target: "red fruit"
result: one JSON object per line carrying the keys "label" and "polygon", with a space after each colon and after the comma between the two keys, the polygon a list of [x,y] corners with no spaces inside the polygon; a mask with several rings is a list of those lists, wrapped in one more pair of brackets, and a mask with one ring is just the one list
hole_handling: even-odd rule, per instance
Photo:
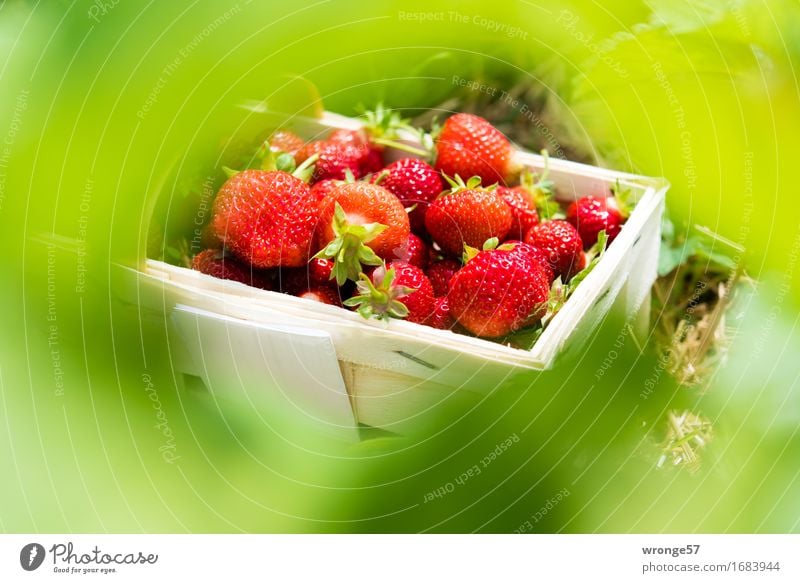
{"label": "red fruit", "polygon": [[461,269],[461,263],[457,260],[450,258],[446,258],[433,262],[427,269],[426,274],[431,282],[435,296],[439,297],[446,296],[448,292],[450,282],[454,274]]}
{"label": "red fruit", "polygon": [[273,134],[269,139],[269,143],[270,149],[274,152],[285,152],[293,154],[295,153],[303,147],[305,143],[302,139],[291,131],[283,130],[279,130]]}
{"label": "red fruit", "polygon": [[521,239],[534,226],[539,223],[539,217],[533,196],[524,186],[517,186],[512,188],[501,186],[496,189],[499,196],[511,207],[512,221],[508,236]]}
{"label": "red fruit", "polygon": [[583,243],[576,229],[566,221],[560,220],[551,220],[533,227],[527,234],[525,238],[525,243],[541,249],[546,255],[555,276],[561,276],[563,281],[567,281],[586,266],[586,258],[583,252]]}
{"label": "red fruit", "polygon": [[531,256],[544,267],[548,275],[548,279],[552,282],[555,278],[555,274],[550,265],[547,253],[539,248],[520,241],[507,241],[503,243],[503,247],[512,246],[514,251],[528,254]]}
{"label": "red fruit", "polygon": [[318,285],[297,293],[297,297],[307,299],[328,305],[341,306],[342,304],[338,289],[338,288],[328,285]]}
{"label": "red fruit", "polygon": [[453,276],[447,298],[452,316],[471,333],[484,337],[500,337],[534,323],[543,315],[549,295],[550,283],[547,271],[532,255],[514,250],[496,249],[481,251]]}
{"label": "red fruit", "polygon": [[305,267],[286,269],[280,270],[280,290],[295,295],[313,288],[324,286],[332,286],[331,277],[333,266],[333,262],[326,259],[314,258]]}
{"label": "red fruit", "polygon": [[405,243],[400,247],[393,251],[393,260],[397,260],[409,263],[423,269],[428,266],[430,250],[426,243],[414,234],[412,232]]}
{"label": "red fruit", "polygon": [[375,144],[371,142],[366,131],[362,130],[334,129],[328,137],[328,141],[349,144],[358,147],[361,151],[361,167],[364,175],[379,171],[383,166],[383,147]]}
{"label": "red fruit", "polygon": [[369,143],[369,139],[364,130],[357,130],[341,128],[337,128],[332,130],[327,139],[334,142],[347,143],[355,145],[365,145]]}
{"label": "red fruit", "polygon": [[226,257],[222,251],[217,249],[208,249],[196,255],[192,262],[192,269],[217,278],[235,281],[267,290],[271,289],[271,283],[266,274],[256,271],[248,266],[241,263],[232,257]]}
{"label": "red fruit", "polygon": [[396,318],[404,318],[411,322],[422,323],[431,316],[435,305],[432,287],[423,271],[417,267],[401,261],[393,261],[387,266],[378,266],[369,276],[362,274],[357,286],[359,294],[345,301],[346,306],[357,307],[357,311],[366,318],[375,317],[379,319]]}
{"label": "red fruit", "polygon": [[486,240],[495,237],[501,240],[505,238],[511,225],[512,217],[510,208],[495,191],[472,188],[464,188],[445,193],[431,203],[426,213],[425,222],[429,234],[444,252],[454,256],[460,256],[464,249],[464,244],[480,249]]}
{"label": "red fruit", "polygon": [[319,158],[315,162],[314,171],[311,179],[312,183],[327,179],[345,180],[348,169],[356,179],[361,178],[365,173],[362,167],[364,153],[362,147],[347,143],[326,141],[313,141],[301,148],[295,155],[295,161],[299,165],[314,154],[318,154]]}
{"label": "red fruit", "polygon": [[626,219],[615,197],[586,196],[571,204],[567,211],[566,220],[575,227],[580,235],[584,249],[588,249],[596,243],[600,231],[605,230],[609,245],[619,233]]}
{"label": "red fruit", "polygon": [[313,285],[319,285],[328,284],[332,278],[333,262],[329,260],[321,258],[314,258],[309,262],[307,270],[309,283]]}
{"label": "red fruit", "polygon": [[340,286],[347,279],[357,280],[362,264],[376,265],[381,263],[379,257],[392,258],[394,250],[406,244],[410,233],[408,216],[399,200],[385,189],[380,186],[363,182],[343,183],[327,195],[320,205],[320,223],[318,239],[319,257],[332,259],[334,263],[334,274]]}
{"label": "red fruit", "polygon": [[448,297],[436,297],[432,315],[423,323],[434,328],[441,329],[451,329],[455,323],[450,312]]}
{"label": "red fruit", "polygon": [[445,189],[440,174],[426,162],[416,158],[403,158],[389,165],[381,172],[372,177],[372,182],[378,183],[399,198],[404,207],[408,208],[416,205],[415,209],[409,213],[410,222],[413,230],[420,232],[424,227],[425,214],[429,204]]}
{"label": "red fruit", "polygon": [[284,267],[304,266],[313,252],[312,241],[318,217],[318,202],[312,194],[308,185],[298,178],[281,171],[246,170],[236,174],[223,184],[214,202],[212,224],[217,237],[239,258],[259,268]]}
{"label": "red fruit", "polygon": [[511,179],[518,170],[513,162],[514,148],[505,136],[485,119],[472,114],[460,113],[448,118],[441,130],[436,143],[437,154],[435,168],[447,175],[454,176],[458,175],[465,179],[474,176],[480,176],[484,185],[500,183]]}
{"label": "red fruit", "polygon": [[365,175],[379,172],[384,166],[384,160],[382,151],[372,147],[369,147],[366,155],[362,160],[362,170]]}
{"label": "red fruit", "polygon": [[320,202],[333,190],[344,182],[336,179],[324,179],[312,185],[311,190],[312,193]]}

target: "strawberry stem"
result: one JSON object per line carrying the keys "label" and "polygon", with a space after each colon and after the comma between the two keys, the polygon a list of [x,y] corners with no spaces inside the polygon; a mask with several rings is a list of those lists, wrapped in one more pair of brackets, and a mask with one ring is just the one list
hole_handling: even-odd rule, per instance
{"label": "strawberry stem", "polygon": [[618,178],[615,183],[611,188],[611,192],[617,204],[618,209],[623,218],[627,219],[632,211],[634,206],[632,189],[628,187],[622,187]]}
{"label": "strawberry stem", "polygon": [[[357,312],[366,319],[374,317],[380,320],[387,320],[391,318],[404,318],[408,316],[410,310],[398,299],[413,293],[417,289],[393,284],[396,273],[394,267],[387,270],[385,264],[373,271],[372,279],[361,272],[357,285],[358,295],[345,300],[343,304],[349,307],[357,307]],[[377,279],[377,285],[373,283],[373,279]]]}
{"label": "strawberry stem", "polygon": [[372,143],[399,150],[427,159],[432,155],[430,151],[412,146],[403,142],[395,140],[383,138],[372,138]]}
{"label": "strawberry stem", "polygon": [[240,172],[239,170],[236,170],[224,165],[223,164],[222,169],[228,179],[234,176]]}
{"label": "strawberry stem", "polygon": [[319,158],[319,154],[315,153],[304,161],[291,172],[292,175],[306,182],[308,182],[313,174],[314,170],[314,165]]}
{"label": "strawberry stem", "polygon": [[342,207],[337,201],[331,226],[335,235],[334,239],[313,257],[331,259],[334,264],[331,275],[331,279],[335,279],[338,285],[342,285],[348,280],[357,281],[361,274],[363,265],[380,265],[382,261],[366,243],[374,239],[388,227],[379,223],[361,224],[350,224]]}

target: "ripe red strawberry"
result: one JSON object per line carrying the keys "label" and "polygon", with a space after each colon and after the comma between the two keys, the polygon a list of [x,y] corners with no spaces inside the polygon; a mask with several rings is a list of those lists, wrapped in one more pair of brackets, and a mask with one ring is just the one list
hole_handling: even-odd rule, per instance
{"label": "ripe red strawberry", "polygon": [[357,285],[358,295],[344,301],[344,306],[357,307],[358,312],[366,318],[375,317],[379,319],[404,318],[411,322],[422,323],[431,316],[435,305],[432,287],[423,271],[417,267],[401,261],[393,261],[388,266],[382,265],[374,269],[369,276],[362,273]]}
{"label": "ripe red strawberry", "polygon": [[348,143],[354,145],[365,145],[369,143],[369,139],[366,133],[363,129],[357,130],[341,128],[337,128],[332,130],[327,139],[335,142]]}
{"label": "ripe red strawberry", "polygon": [[544,267],[548,275],[548,279],[552,282],[556,276],[549,262],[547,253],[541,249],[530,244],[519,241],[507,241],[503,243],[502,247],[511,247],[514,251],[528,254],[531,256]]}
{"label": "ripe red strawberry", "polygon": [[454,274],[461,269],[461,263],[457,260],[450,258],[445,258],[434,262],[427,268],[426,274],[431,282],[435,295],[438,297],[446,296],[448,292],[450,282]]}
{"label": "ripe red strawberry", "polygon": [[364,182],[343,183],[327,195],[320,205],[320,224],[318,238],[319,258],[328,258],[334,261],[333,275],[340,286],[348,279],[356,281],[361,271],[361,265],[377,265],[381,263],[380,258],[392,258],[394,250],[406,244],[410,233],[408,217],[402,205],[396,197],[380,186]]}
{"label": "ripe red strawberry", "polygon": [[301,291],[297,293],[297,297],[307,299],[321,303],[336,306],[341,306],[342,304],[338,289],[335,287],[328,285],[317,285]]}
{"label": "ripe red strawberry", "polygon": [[428,231],[433,239],[445,253],[455,256],[460,256],[464,249],[464,244],[478,248],[487,240],[492,238],[505,239],[512,222],[511,209],[497,193],[489,189],[478,188],[479,181],[474,177],[465,186],[462,181],[450,191],[446,191],[430,204],[426,213],[425,222]]}
{"label": "ripe red strawberry", "polygon": [[217,236],[229,250],[242,260],[260,268],[283,267],[296,267],[305,265],[313,251],[313,237],[319,213],[318,202],[305,182],[290,174],[280,171],[246,170],[234,175],[223,184],[214,202],[212,225]]}
{"label": "ripe red strawberry", "polygon": [[451,329],[455,323],[450,312],[448,297],[437,297],[435,300],[434,309],[430,316],[424,323],[425,324],[431,327],[439,329]]}
{"label": "ripe red strawberry", "polygon": [[563,281],[567,281],[586,266],[586,257],[583,251],[583,244],[577,230],[565,220],[552,220],[540,224],[532,228],[525,237],[525,242],[544,251],[555,276],[561,276]]}
{"label": "ripe red strawberry", "polygon": [[509,187],[499,186],[496,190],[499,196],[511,207],[512,221],[508,236],[520,239],[534,226],[539,223],[539,217],[534,199],[532,194],[528,189],[523,186]]}
{"label": "ripe red strawberry", "polygon": [[284,152],[294,154],[304,146],[305,142],[298,136],[292,132],[287,130],[280,130],[272,134],[268,141],[270,148],[273,152]]}
{"label": "ripe red strawberry", "polygon": [[397,196],[406,208],[417,205],[409,214],[412,231],[421,232],[424,228],[424,220],[426,211],[430,202],[434,200],[445,188],[439,173],[427,163],[417,158],[403,158],[389,165],[381,172],[373,176],[372,181],[379,184]]}
{"label": "ripe red strawberry", "polygon": [[319,258],[313,258],[308,264],[307,269],[308,279],[311,285],[322,285],[330,282],[333,268],[333,262],[327,259]]}
{"label": "ripe red strawberry", "polygon": [[295,295],[313,288],[324,286],[333,287],[330,281],[333,267],[333,262],[327,259],[317,258],[313,258],[306,267],[290,268],[281,269],[278,276],[279,280],[279,286],[282,291]]}
{"label": "ripe red strawberry", "polygon": [[513,250],[499,248],[480,251],[458,272],[453,276],[447,298],[452,316],[471,333],[483,337],[500,337],[534,323],[543,315],[549,295],[550,283],[547,271],[532,255]]}
{"label": "ripe red strawberry", "polygon": [[458,113],[447,119],[438,136],[436,143],[436,157],[435,168],[447,175],[453,176],[458,175],[463,177],[480,176],[484,184],[488,185],[510,181],[519,170],[513,160],[514,148],[505,136],[485,119],[472,114]]}
{"label": "ripe red strawberry", "polygon": [[314,171],[310,182],[315,183],[325,179],[331,179],[344,180],[349,170],[355,179],[361,178],[365,173],[363,169],[363,148],[355,145],[341,142],[321,141],[314,141],[303,146],[295,155],[295,160],[298,165],[317,153],[319,157],[315,163]]}
{"label": "ripe red strawberry", "polygon": [[332,131],[328,137],[328,141],[349,144],[355,146],[361,150],[361,168],[364,175],[371,173],[378,172],[383,166],[383,147],[376,144],[370,141],[368,133],[365,129],[357,130],[341,129],[337,129]]}
{"label": "ripe red strawberry", "polygon": [[315,183],[311,188],[312,194],[317,197],[320,202],[333,190],[339,186],[343,181],[335,179],[324,179]]}
{"label": "ripe red strawberry", "polygon": [[596,242],[600,231],[606,230],[609,245],[619,233],[627,217],[615,197],[586,196],[570,204],[567,213],[567,221],[575,227],[580,235],[584,249],[589,250]]}
{"label": "ripe red strawberry", "polygon": [[403,261],[424,269],[428,266],[430,251],[426,243],[414,234],[412,232],[405,243],[393,251],[393,260]]}
{"label": "ripe red strawberry", "polygon": [[192,269],[217,278],[235,281],[263,289],[268,290],[272,289],[271,283],[267,275],[241,263],[232,257],[226,257],[223,251],[218,249],[208,249],[197,254],[192,261]]}

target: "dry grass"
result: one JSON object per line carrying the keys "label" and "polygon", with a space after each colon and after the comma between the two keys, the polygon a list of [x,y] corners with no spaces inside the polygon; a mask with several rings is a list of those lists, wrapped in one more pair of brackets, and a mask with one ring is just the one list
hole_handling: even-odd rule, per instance
{"label": "dry grass", "polygon": [[[738,287],[747,281],[740,268],[727,269],[696,256],[692,256],[671,273],[658,279],[653,289],[653,306],[656,346],[667,364],[666,369],[683,390],[698,392],[707,390],[709,380],[717,369],[724,364],[733,337],[726,323],[727,311]],[[695,472],[701,467],[702,451],[713,438],[713,429],[709,420],[697,412],[669,410],[662,422],[664,438],[659,445],[660,455],[656,466],[661,467],[668,463]]]}
{"label": "dry grass", "polygon": [[689,411],[673,411],[668,412],[666,416],[666,435],[664,441],[660,444],[661,454],[656,464],[659,468],[667,464],[684,467],[691,472],[697,471],[700,467],[701,461],[701,452],[711,440],[713,436],[712,424],[705,418]]}

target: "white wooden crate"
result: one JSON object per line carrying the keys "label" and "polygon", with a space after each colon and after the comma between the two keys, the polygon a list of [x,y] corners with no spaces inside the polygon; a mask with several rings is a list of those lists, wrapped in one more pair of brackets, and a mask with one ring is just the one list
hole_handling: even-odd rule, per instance
{"label": "white wooden crate", "polygon": [[[561,202],[568,202],[589,194],[607,196],[615,180],[632,190],[636,205],[623,229],[598,264],[555,317],[530,351],[398,320],[386,323],[365,319],[350,311],[215,278],[151,259],[137,269],[118,265],[124,283],[117,290],[130,301],[165,313],[173,328],[173,337],[185,350],[175,350],[176,369],[201,377],[211,392],[239,396],[269,391],[336,432],[350,433],[356,422],[402,433],[428,423],[440,423],[443,406],[492,390],[510,376],[524,371],[548,369],[566,346],[575,351],[614,304],[630,316],[647,307],[650,289],[656,277],[661,222],[668,182],[556,159],[549,159],[550,174]],[[327,113],[320,119],[296,119],[289,127],[307,139],[318,137],[333,127],[358,127],[359,121]],[[518,151],[518,162],[535,171],[543,171],[545,160],[539,155]]]}

